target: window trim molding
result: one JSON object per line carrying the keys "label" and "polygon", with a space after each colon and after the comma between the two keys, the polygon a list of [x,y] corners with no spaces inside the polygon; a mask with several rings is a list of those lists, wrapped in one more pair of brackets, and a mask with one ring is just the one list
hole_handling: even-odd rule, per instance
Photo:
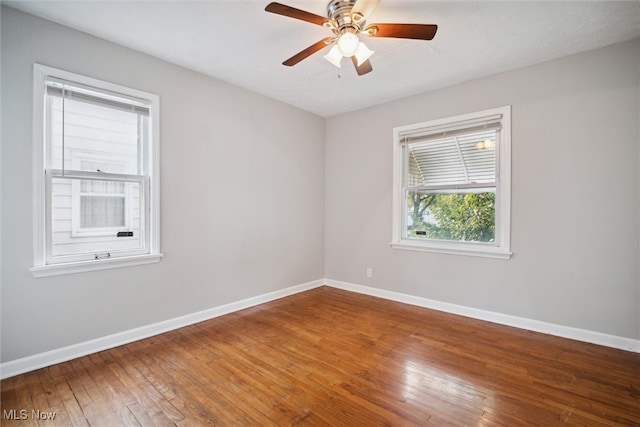
{"label": "window trim molding", "polygon": [[[160,115],[159,96],[150,93],[35,63],[33,63],[33,135],[33,190],[32,194],[33,248],[33,265],[30,269],[34,277],[42,277],[122,267],[159,262],[163,255],[160,251],[160,178],[159,140],[160,130],[159,119]],[[116,258],[51,264],[47,262],[47,249],[46,228],[48,213],[46,203],[47,189],[45,171],[46,156],[49,147],[44,145],[45,129],[44,117],[46,105],[45,100],[45,81],[48,76],[125,95],[150,101],[149,115],[155,120],[151,120],[148,155],[144,159],[150,182],[148,198],[149,220],[149,253]]]}
{"label": "window trim molding", "polygon": [[160,262],[163,255],[162,253],[154,254],[134,255],[125,257],[95,260],[85,261],[80,261],[34,266],[30,268],[33,277],[37,278],[61,275],[85,272],[109,269],[148,264]]}
{"label": "window trim molding", "polygon": [[[392,248],[450,254],[506,259],[510,259],[512,255],[510,248],[511,213],[511,105],[496,108],[399,127],[393,128],[393,167],[392,206],[392,239],[390,244]],[[404,177],[405,165],[401,141],[401,137],[406,134],[420,129],[441,127],[450,124],[473,121],[498,114],[502,114],[500,137],[496,153],[496,161],[497,165],[496,174],[496,244],[468,242],[429,240],[420,240],[404,238],[403,228],[406,221],[403,217],[403,204],[402,185]]]}

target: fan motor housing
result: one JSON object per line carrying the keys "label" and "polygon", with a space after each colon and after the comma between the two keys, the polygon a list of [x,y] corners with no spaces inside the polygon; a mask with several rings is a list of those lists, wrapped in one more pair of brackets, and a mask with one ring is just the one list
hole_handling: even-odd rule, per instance
{"label": "fan motor housing", "polygon": [[356,0],[331,0],[327,7],[327,11],[328,17],[337,23],[337,28],[333,31],[337,34],[342,34],[345,30],[350,28],[354,30],[355,33],[359,32],[365,23],[364,19],[357,20],[351,18],[351,12]]}

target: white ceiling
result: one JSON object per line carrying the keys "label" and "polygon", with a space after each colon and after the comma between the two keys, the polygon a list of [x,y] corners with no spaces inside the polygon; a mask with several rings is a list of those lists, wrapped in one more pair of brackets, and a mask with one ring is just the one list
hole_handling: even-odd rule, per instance
{"label": "white ceiling", "polygon": [[[7,5],[137,50],[262,94],[326,117],[524,66],[640,37],[640,1],[504,1],[484,2],[383,0],[369,17],[368,23],[387,22],[436,24],[440,27],[433,41],[362,38],[375,53],[372,57],[373,72],[359,77],[347,59],[340,70],[323,59],[324,49],[291,68],[281,65],[282,61],[330,34],[329,30],[309,23],[265,12],[264,8],[270,0],[146,1],[54,1],[7,1]],[[326,1],[279,0],[283,3],[326,17]]]}

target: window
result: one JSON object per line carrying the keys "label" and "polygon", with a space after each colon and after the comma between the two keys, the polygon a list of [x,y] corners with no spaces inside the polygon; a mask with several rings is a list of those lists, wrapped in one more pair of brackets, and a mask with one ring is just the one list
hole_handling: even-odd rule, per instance
{"label": "window", "polygon": [[491,110],[401,127],[394,129],[394,167],[392,247],[397,248],[509,259],[511,255],[510,248],[510,106]]}
{"label": "window", "polygon": [[159,100],[157,96],[67,72],[34,64],[34,144],[35,162],[34,265],[31,270],[36,277],[134,265],[159,261],[159,216],[158,123]]}

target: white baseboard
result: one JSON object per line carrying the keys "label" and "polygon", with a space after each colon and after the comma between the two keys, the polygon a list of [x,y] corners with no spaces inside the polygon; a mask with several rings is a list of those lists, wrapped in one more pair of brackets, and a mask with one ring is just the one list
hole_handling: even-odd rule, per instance
{"label": "white baseboard", "polygon": [[0,364],[0,379],[11,377],[16,375],[77,358],[173,330],[217,317],[261,304],[318,287],[324,285],[324,280],[320,279],[302,284],[223,305],[209,309],[171,319],[129,330],[99,338],[10,361]]}
{"label": "white baseboard", "polygon": [[305,291],[324,285],[336,288],[463,316],[519,328],[629,351],[640,353],[640,340],[622,337],[549,323],[488,311],[452,304],[406,294],[329,279],[320,279],[309,282],[182,316],[107,336],[14,360],[0,363],[0,379],[8,378],[16,375],[70,360],[173,330],[261,304]]}
{"label": "white baseboard", "polygon": [[561,337],[634,352],[640,353],[640,340],[623,337],[587,330],[560,325],[514,316],[457,305],[376,288],[369,287],[325,278],[325,284],[332,287],[418,306],[490,322],[519,328]]}

